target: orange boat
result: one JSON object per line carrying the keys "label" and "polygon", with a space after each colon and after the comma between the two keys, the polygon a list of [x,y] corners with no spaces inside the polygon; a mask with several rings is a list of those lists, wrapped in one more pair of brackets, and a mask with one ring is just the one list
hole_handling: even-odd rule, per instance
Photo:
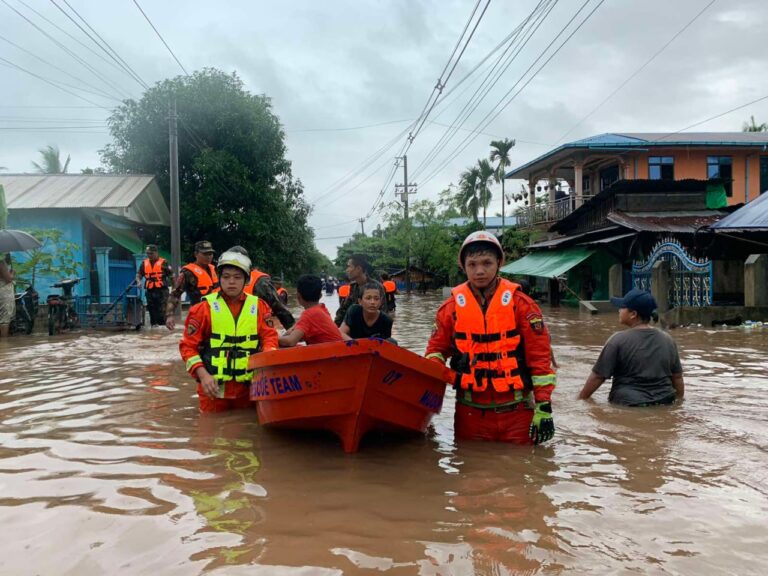
{"label": "orange boat", "polygon": [[262,425],[295,429],[330,430],[338,436],[346,453],[356,452],[363,436],[371,430],[424,432],[434,414],[440,411],[447,382],[453,382],[453,372],[447,368],[383,340],[371,338],[284,349],[257,354],[251,360],[250,365],[255,371],[250,391],[251,400],[257,400],[258,419]]}

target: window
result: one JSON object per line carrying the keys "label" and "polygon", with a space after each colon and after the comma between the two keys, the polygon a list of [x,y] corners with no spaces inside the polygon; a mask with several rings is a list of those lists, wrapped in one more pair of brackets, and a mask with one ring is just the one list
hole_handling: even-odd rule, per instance
{"label": "window", "polygon": [[768,191],[768,156],[761,156],[760,159],[760,194],[764,193]]}
{"label": "window", "polygon": [[727,196],[732,197],[732,180],[733,176],[732,163],[732,157],[728,156],[707,156],[707,178],[712,179],[723,179]]}
{"label": "window", "polygon": [[674,180],[674,157],[656,156],[652,156],[648,158],[649,179],[654,180],[662,179],[669,180]]}
{"label": "window", "polygon": [[619,165],[614,165],[599,171],[600,183],[600,192],[606,189],[619,180]]}

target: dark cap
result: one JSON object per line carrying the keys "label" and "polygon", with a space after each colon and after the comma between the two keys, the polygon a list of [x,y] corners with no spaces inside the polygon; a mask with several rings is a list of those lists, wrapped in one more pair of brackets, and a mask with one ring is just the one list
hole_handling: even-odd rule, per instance
{"label": "dark cap", "polygon": [[211,253],[215,252],[214,251],[213,247],[210,241],[202,240],[195,243],[194,248],[194,252]]}
{"label": "dark cap", "polygon": [[148,252],[158,252],[158,248],[156,244],[148,244],[146,247],[145,251]]}
{"label": "dark cap", "polygon": [[650,292],[636,288],[631,290],[622,298],[612,297],[610,303],[619,308],[625,308],[635,311],[642,316],[650,317],[657,308],[657,304],[654,298]]}

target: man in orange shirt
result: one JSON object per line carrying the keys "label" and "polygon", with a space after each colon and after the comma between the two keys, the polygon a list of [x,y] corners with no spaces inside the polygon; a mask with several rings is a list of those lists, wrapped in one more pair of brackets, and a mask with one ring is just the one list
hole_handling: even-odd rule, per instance
{"label": "man in orange shirt", "polygon": [[268,305],[256,296],[247,294],[243,291],[250,272],[251,263],[248,257],[237,252],[227,251],[221,255],[217,268],[221,290],[208,295],[190,309],[179,349],[188,371],[198,382],[197,388],[201,412],[217,412],[250,406],[249,389],[253,373],[248,367],[249,358],[257,352],[278,349],[278,334],[267,322],[272,312]]}
{"label": "man in orange shirt", "polygon": [[[540,310],[534,301],[520,290],[519,285],[499,277],[498,271],[504,260],[503,249],[495,235],[479,230],[466,238],[459,252],[459,263],[467,275],[468,281],[452,290],[452,296],[442,304],[437,313],[434,330],[427,346],[426,356],[443,364],[450,356],[453,368],[459,373],[456,384],[455,434],[457,438],[539,444],[552,438],[555,432],[550,399],[557,380],[552,366],[550,338]],[[532,390],[535,405],[532,410],[525,401]]]}

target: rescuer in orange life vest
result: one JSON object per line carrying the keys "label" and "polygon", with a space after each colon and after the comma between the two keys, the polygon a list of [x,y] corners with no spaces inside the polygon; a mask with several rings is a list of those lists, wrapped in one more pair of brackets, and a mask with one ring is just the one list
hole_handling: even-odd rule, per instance
{"label": "rescuer in orange life vest", "polygon": [[[455,434],[457,438],[502,441],[523,444],[539,444],[552,438],[555,432],[550,399],[557,380],[551,364],[550,338],[540,310],[536,303],[519,289],[519,285],[499,277],[497,272],[504,261],[503,249],[494,235],[482,230],[471,234],[466,238],[459,252],[459,263],[469,280],[452,290],[452,296],[442,304],[437,313],[434,330],[427,346],[426,357],[442,363],[451,355],[451,366],[458,372],[456,390]],[[526,398],[532,389],[535,403],[533,410],[527,405]]]}
{"label": "rescuer in orange life vest", "polygon": [[175,282],[166,306],[166,327],[170,330],[175,329],[175,322],[174,313],[180,301],[182,293],[186,292],[191,306],[199,303],[203,297],[208,294],[219,290],[219,283],[216,270],[212,263],[215,252],[211,243],[205,240],[195,242],[194,249],[195,261],[183,266]]}
{"label": "rescuer in orange life vest", "polygon": [[385,271],[380,274],[383,288],[384,287],[386,298],[386,313],[391,315],[395,311],[396,307],[395,295],[398,293],[396,283],[390,279],[390,276]]}
{"label": "rescuer in orange life vest", "polygon": [[[280,298],[278,292],[272,283],[271,276],[253,267],[244,290],[246,294],[251,294],[257,296],[269,305],[273,314],[280,322],[285,329],[292,327],[296,323],[292,315]],[[239,253],[249,257],[247,250],[241,246],[233,246],[230,251]]]}
{"label": "rescuer in orange life vest", "polygon": [[165,258],[159,257],[157,245],[148,244],[145,251],[146,257],[138,269],[135,280],[136,284],[140,284],[142,278],[145,278],[145,296],[150,319],[150,326],[165,325],[165,310],[168,297],[168,287],[173,274]]}

